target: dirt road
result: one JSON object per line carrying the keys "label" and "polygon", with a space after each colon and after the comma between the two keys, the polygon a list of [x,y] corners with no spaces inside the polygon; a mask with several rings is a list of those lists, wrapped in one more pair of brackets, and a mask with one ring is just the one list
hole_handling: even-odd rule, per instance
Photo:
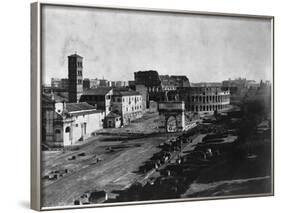
{"label": "dirt road", "polygon": [[[123,142],[125,141],[96,141],[96,142],[83,147],[77,151],[67,151],[64,153],[53,153],[43,152],[43,165],[45,162],[45,173],[55,170],[62,170],[67,168],[70,172],[56,181],[46,184],[42,191],[43,197],[43,205],[46,206],[72,205],[74,200],[80,197],[85,192],[89,190],[105,190],[109,191],[116,190],[120,190],[131,184],[141,176],[135,172],[145,161],[152,157],[153,154],[159,151],[158,145],[166,139],[160,136],[151,138],[139,139]],[[113,147],[117,147],[114,152],[109,152],[106,148],[110,146]],[[101,161],[97,163],[93,163],[96,156],[100,157]],[[78,153],[85,153],[85,156],[78,157]],[[76,160],[69,160],[72,156],[76,156]]]}

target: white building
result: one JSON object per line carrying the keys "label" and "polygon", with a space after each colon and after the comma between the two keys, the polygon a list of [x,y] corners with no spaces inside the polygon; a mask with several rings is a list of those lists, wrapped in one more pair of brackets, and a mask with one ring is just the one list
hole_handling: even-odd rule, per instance
{"label": "white building", "polygon": [[121,115],[111,112],[106,116],[104,123],[105,121],[104,125],[105,127],[110,128],[117,128],[121,127],[122,124],[121,119]]}
{"label": "white building", "polygon": [[139,118],[142,117],[144,108],[143,110],[142,96],[141,94],[135,91],[128,91],[115,89],[114,91],[113,89],[113,94],[111,104],[111,108],[112,112],[116,113],[120,115],[121,115],[122,120],[122,124],[126,125],[127,124],[134,120]]}
{"label": "white building", "polygon": [[87,103],[81,102],[83,103],[56,103],[55,106],[56,119],[54,121],[54,140],[56,145],[67,146],[75,145],[75,144],[83,142],[84,140],[88,138],[96,131],[103,128],[103,124],[102,122],[104,118],[104,112],[97,110],[92,106]]}

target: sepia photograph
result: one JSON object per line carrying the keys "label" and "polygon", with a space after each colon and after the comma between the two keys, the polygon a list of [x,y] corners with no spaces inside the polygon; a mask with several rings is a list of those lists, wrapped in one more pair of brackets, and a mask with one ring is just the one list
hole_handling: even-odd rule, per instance
{"label": "sepia photograph", "polygon": [[40,149],[40,204],[42,208],[99,206],[214,199],[273,195],[273,21],[273,17],[269,16],[247,15],[148,9],[115,8],[49,4],[40,4],[40,13],[40,100]]}

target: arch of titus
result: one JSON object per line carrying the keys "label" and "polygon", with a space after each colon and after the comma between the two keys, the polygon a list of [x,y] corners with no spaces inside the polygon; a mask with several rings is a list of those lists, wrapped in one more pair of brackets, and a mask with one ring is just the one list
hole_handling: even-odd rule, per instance
{"label": "arch of titus", "polygon": [[159,109],[159,130],[162,132],[174,132],[183,131],[188,129],[188,125],[186,125],[185,118],[185,113],[200,113],[220,111],[226,109],[230,102],[230,94],[229,89],[217,87],[187,87],[183,88],[178,88],[174,91],[168,91],[167,96],[168,101],[164,102],[159,102],[158,111]]}
{"label": "arch of titus", "polygon": [[174,132],[183,131],[185,127],[185,106],[184,102],[160,102],[158,107],[159,113],[159,128],[161,132]]}

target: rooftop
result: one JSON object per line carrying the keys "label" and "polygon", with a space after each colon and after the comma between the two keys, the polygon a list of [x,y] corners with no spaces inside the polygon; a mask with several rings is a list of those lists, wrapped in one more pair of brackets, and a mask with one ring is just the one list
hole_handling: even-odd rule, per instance
{"label": "rooftop", "polygon": [[113,112],[111,112],[105,117],[112,118],[121,117],[121,116]]}
{"label": "rooftop", "polygon": [[59,102],[66,102],[68,101],[68,97],[63,94],[58,95],[58,94],[53,93],[47,94],[43,93],[41,97],[42,102],[44,103]]}
{"label": "rooftop", "polygon": [[113,90],[113,95],[118,96],[129,96],[140,95],[140,93],[132,90],[126,90],[128,91],[120,90]]}
{"label": "rooftop", "polygon": [[85,102],[80,102],[82,103],[65,103],[65,108],[67,112],[71,113],[79,111],[88,110],[96,110],[95,107],[94,107],[91,105]]}
{"label": "rooftop", "polygon": [[73,57],[82,58],[84,58],[76,53],[73,54],[68,56],[69,57]]}
{"label": "rooftop", "polygon": [[84,95],[105,95],[113,89],[110,87],[99,87],[97,88],[91,88],[87,90],[82,94]]}

